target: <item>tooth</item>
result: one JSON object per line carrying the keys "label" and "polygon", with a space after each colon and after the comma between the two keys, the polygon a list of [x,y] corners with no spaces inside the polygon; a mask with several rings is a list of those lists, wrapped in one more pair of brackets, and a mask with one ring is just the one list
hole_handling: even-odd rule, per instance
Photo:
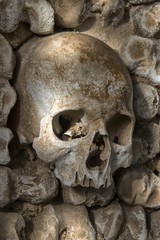
{"label": "tooth", "polygon": [[76,187],[78,185],[80,185],[80,180],[79,179],[78,172],[76,172],[75,177],[75,183]]}
{"label": "tooth", "polygon": [[83,182],[83,186],[88,187],[89,187],[89,180],[85,174]]}
{"label": "tooth", "polygon": [[89,179],[89,187],[93,187],[94,189],[95,186],[94,181],[91,179]]}

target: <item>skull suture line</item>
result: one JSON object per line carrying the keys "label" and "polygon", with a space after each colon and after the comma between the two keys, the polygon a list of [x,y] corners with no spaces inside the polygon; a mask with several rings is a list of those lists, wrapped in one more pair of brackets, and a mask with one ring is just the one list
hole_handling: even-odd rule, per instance
{"label": "skull suture line", "polygon": [[61,33],[51,36],[32,40],[20,49],[21,63],[17,80],[15,85],[20,100],[18,112],[19,116],[18,132],[21,142],[26,143],[33,143],[33,146],[40,158],[47,162],[52,162],[55,167],[55,174],[62,184],[68,186],[75,186],[79,185],[87,187],[91,186],[95,188],[106,187],[110,186],[112,182],[112,173],[120,167],[126,167],[131,164],[132,156],[132,135],[134,124],[134,116],[132,108],[132,87],[129,75],[125,67],[120,59],[115,52],[104,43],[93,37],[76,33]]}

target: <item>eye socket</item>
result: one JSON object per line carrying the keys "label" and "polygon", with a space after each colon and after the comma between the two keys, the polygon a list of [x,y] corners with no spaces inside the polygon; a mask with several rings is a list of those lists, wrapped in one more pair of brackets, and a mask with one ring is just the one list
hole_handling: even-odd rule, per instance
{"label": "eye socket", "polygon": [[56,136],[60,139],[64,141],[70,141],[74,139],[83,137],[87,135],[88,131],[88,127],[84,125],[82,121],[81,120],[84,115],[84,114],[83,110],[69,110],[60,113],[53,118],[52,127],[53,125],[53,130]]}
{"label": "eye socket", "polygon": [[120,145],[127,145],[127,143],[129,143],[131,136],[132,132],[132,128],[133,124],[131,119],[132,118],[126,115],[123,115],[119,113],[118,113],[112,117],[107,124],[107,130],[110,140],[114,143]]}

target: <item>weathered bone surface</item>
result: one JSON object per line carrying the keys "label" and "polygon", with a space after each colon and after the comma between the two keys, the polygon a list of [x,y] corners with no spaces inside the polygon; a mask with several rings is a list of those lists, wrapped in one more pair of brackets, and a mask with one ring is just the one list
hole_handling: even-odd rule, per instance
{"label": "weathered bone surface", "polygon": [[159,96],[156,88],[153,87],[147,84],[141,83],[134,85],[134,111],[137,120],[149,120],[153,118],[158,112],[159,106]]}
{"label": "weathered bone surface", "polygon": [[19,199],[30,202],[36,204],[43,202],[48,201],[57,195],[57,190],[58,184],[53,173],[49,170],[44,170],[33,176],[23,175],[18,175],[13,172],[10,168],[6,167],[0,167],[0,180],[2,184],[0,186],[0,193],[1,191],[0,200],[0,206],[1,208],[5,206],[9,203]]}
{"label": "weathered bone surface", "polygon": [[118,177],[117,184],[117,191],[119,196],[122,200],[128,204],[135,205],[140,205],[145,207],[152,208],[159,207],[160,205],[160,178],[154,174],[151,170],[145,167],[138,167],[140,166],[129,169],[123,170]]}
{"label": "weathered bone surface", "polygon": [[32,1],[30,0],[10,0],[4,1],[2,0],[0,3],[0,31],[4,33],[10,33],[16,30],[16,29],[21,21],[24,22],[28,22],[30,25],[31,31],[32,31],[37,34],[44,35],[46,35],[53,32],[54,28],[54,11],[50,4],[45,0]]}
{"label": "weathered bone surface", "polygon": [[62,194],[64,202],[75,205],[83,204],[87,206],[87,207],[100,206],[104,206],[108,204],[113,198],[115,194],[115,187],[113,182],[111,186],[107,188],[103,188],[97,189],[90,187],[80,187],[82,186],[72,187],[62,186]]}
{"label": "weathered bone surface", "polygon": [[10,129],[4,127],[0,127],[0,163],[1,165],[5,165],[9,163],[10,161],[10,156],[8,146],[13,137],[13,135]]}
{"label": "weathered bone surface", "polygon": [[17,48],[18,47],[23,43],[29,39],[33,34],[33,32],[31,32],[28,24],[26,23],[19,23],[19,24],[16,29],[16,30],[10,33],[3,33],[3,34],[9,43],[13,48]]}
{"label": "weathered bone surface", "polygon": [[138,122],[136,125],[134,134],[136,138],[140,138],[141,140],[142,147],[141,156],[139,156],[139,159],[142,164],[148,162],[148,160],[153,159],[159,154],[160,144],[160,137],[159,139],[160,131],[160,124],[158,119],[156,122],[156,118],[154,122],[146,121]]}
{"label": "weathered bone surface", "polygon": [[105,207],[93,209],[90,210],[94,220],[93,224],[94,224],[97,234],[97,239],[99,239],[112,240],[117,239],[118,236],[121,228],[123,224],[124,216],[123,211],[119,203],[115,201],[114,200],[111,204]]}
{"label": "weathered bone surface", "polygon": [[22,12],[24,5],[24,0],[3,0],[1,1],[0,2],[0,31],[3,32],[7,33],[11,32],[15,30],[19,23]]}
{"label": "weathered bone surface", "polygon": [[68,240],[94,240],[96,239],[95,234],[95,232],[90,222],[87,211],[84,206],[74,206],[66,204],[56,204],[56,206],[48,205],[44,208],[42,212],[33,220],[34,230],[31,234],[31,235],[30,239],[33,240],[37,239],[42,240],[47,240],[49,236],[53,239]]}
{"label": "weathered bone surface", "polygon": [[131,16],[134,26],[136,35],[137,34],[138,34],[143,37],[155,37],[159,38],[160,34],[160,3],[157,2],[157,3],[149,5],[144,6],[144,5],[139,6],[131,9]]}
{"label": "weathered bone surface", "polygon": [[58,204],[54,206],[54,209],[57,217],[60,223],[59,226],[59,236],[60,240],[76,240],[74,239],[81,240],[95,240],[96,236],[95,231],[90,221],[87,210],[84,206],[73,206],[68,204],[62,203],[63,204]]}
{"label": "weathered bone surface", "polygon": [[154,2],[154,0],[129,0],[130,3],[135,4],[143,4],[147,3]]}
{"label": "weathered bone surface", "polygon": [[31,1],[33,0],[26,0],[25,3],[25,9],[27,12],[29,18],[30,26],[31,31],[37,34],[43,35],[47,35],[48,34],[53,33],[54,27],[54,11],[50,4],[45,0]]}
{"label": "weathered bone surface", "polygon": [[125,222],[122,228],[122,232],[119,235],[117,239],[118,240],[130,239],[137,240],[137,239],[142,240],[148,240],[147,225],[146,221],[146,217],[145,212],[143,208],[139,206],[131,207],[132,206],[123,205],[124,215]]}
{"label": "weathered bone surface", "polygon": [[15,65],[15,57],[12,49],[8,42],[1,33],[0,36],[0,54],[1,52],[0,57],[0,77],[2,78],[11,79],[12,77],[13,72]]}
{"label": "weathered bone surface", "polygon": [[61,33],[54,36],[38,39],[34,39],[22,47],[19,52],[22,60],[17,80],[15,86],[21,100],[20,105],[20,109],[17,108],[20,119],[18,127],[18,132],[21,142],[25,143],[29,143],[33,142],[33,146],[37,153],[40,159],[55,165],[55,174],[64,186],[75,186],[80,185],[86,187],[92,186],[96,188],[105,187],[109,187],[112,183],[111,173],[116,171],[119,167],[126,167],[130,165],[132,160],[132,135],[134,124],[134,116],[132,108],[132,87],[128,73],[117,54],[110,48],[102,42],[92,37],[76,33]]}
{"label": "weathered bone surface", "polygon": [[131,34],[132,36],[134,33],[133,25],[130,23],[128,18],[123,21],[123,24],[119,24],[115,27],[114,23],[118,24],[119,18],[117,20],[117,13],[115,17],[113,16],[111,16],[112,21],[110,25],[104,26],[106,23],[105,17],[99,17],[99,16],[87,18],[77,29],[80,33],[82,33],[93,36],[102,41],[111,47],[119,52],[121,48],[125,41],[127,41]]}
{"label": "weathered bone surface", "polygon": [[42,212],[38,214],[38,216],[37,217],[33,219],[33,231],[32,231],[29,239],[31,240],[35,240],[35,239],[39,240],[43,240],[52,239],[56,240],[60,239],[61,240],[59,237],[59,231],[62,218],[60,222],[56,215],[54,208],[52,205],[48,205],[44,207]]}
{"label": "weathered bone surface", "polygon": [[20,214],[11,212],[0,212],[0,230],[1,228],[0,235],[0,239],[3,240],[13,240],[11,239],[18,240],[25,240],[25,234],[24,230],[25,228],[25,224],[24,220]]}
{"label": "weathered bone surface", "polygon": [[157,56],[155,51],[156,47],[156,43],[154,42],[150,39],[144,38],[137,36],[130,36],[130,38],[125,42],[120,51],[120,55],[125,63],[131,71],[132,72],[143,77],[147,77],[152,79],[153,82],[158,83],[160,82],[160,74],[158,71],[159,65],[159,61],[158,56]]}
{"label": "weathered bone surface", "polygon": [[0,78],[0,127],[2,126],[6,126],[7,124],[8,116],[12,107],[15,105],[16,99],[16,93],[14,89],[9,83],[7,79]]}
{"label": "weathered bone surface", "polygon": [[58,0],[49,0],[49,1],[55,12],[55,19],[56,25],[65,28],[73,28],[79,26],[84,20],[88,15],[88,10],[89,12],[88,5],[88,1],[86,0],[62,0],[64,1]]}
{"label": "weathered bone surface", "polygon": [[125,5],[124,0],[114,0],[116,1],[108,0],[97,0],[93,5],[91,9],[91,12],[101,12],[102,22],[103,20],[103,26],[105,26],[105,27],[109,25],[116,26],[121,22],[124,16],[125,9]]}
{"label": "weathered bone surface", "polygon": [[159,240],[160,238],[160,230],[159,226],[160,212],[158,209],[157,211],[150,213],[149,217],[150,223],[150,228],[149,235],[148,239],[151,240]]}

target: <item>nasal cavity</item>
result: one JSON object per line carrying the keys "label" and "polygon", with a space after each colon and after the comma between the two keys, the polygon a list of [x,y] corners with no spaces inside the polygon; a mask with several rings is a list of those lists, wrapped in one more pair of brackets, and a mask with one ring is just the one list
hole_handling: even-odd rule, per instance
{"label": "nasal cavity", "polygon": [[105,164],[105,163],[104,159],[101,159],[101,154],[105,147],[104,137],[106,136],[101,135],[98,133],[96,133],[91,146],[90,149],[89,155],[86,162],[86,165],[88,169],[103,169]]}

